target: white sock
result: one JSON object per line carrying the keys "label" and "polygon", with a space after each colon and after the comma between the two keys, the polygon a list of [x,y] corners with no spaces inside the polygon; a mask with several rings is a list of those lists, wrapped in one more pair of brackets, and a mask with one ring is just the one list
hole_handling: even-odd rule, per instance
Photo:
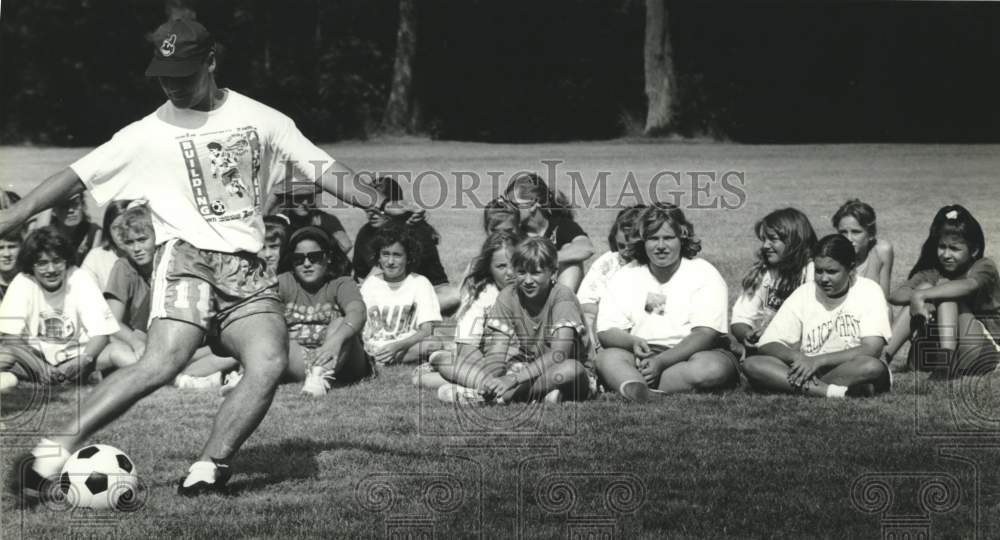
{"label": "white sock", "polygon": [[845,386],[832,384],[828,384],[826,391],[826,397],[831,398],[844,398],[849,387]]}
{"label": "white sock", "polygon": [[197,461],[189,467],[189,473],[183,483],[183,487],[189,487],[198,482],[202,482],[214,484],[216,479],[216,464],[211,461]]}
{"label": "white sock", "polygon": [[69,458],[71,454],[61,445],[48,439],[43,438],[40,442],[31,452],[35,459],[33,465],[33,470],[46,479],[57,475],[62,471],[63,466]]}
{"label": "white sock", "polygon": [[13,373],[4,371],[5,372],[0,372],[0,391],[12,388],[18,385],[18,379]]}

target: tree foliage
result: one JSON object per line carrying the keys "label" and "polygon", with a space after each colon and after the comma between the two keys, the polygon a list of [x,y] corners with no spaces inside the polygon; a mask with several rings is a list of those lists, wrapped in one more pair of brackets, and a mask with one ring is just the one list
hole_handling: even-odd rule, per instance
{"label": "tree foliage", "polygon": [[[995,105],[1000,81],[993,68],[1000,56],[1000,3],[809,3],[789,2],[670,2],[669,25],[676,80],[671,131],[686,136],[707,136],[753,142],[851,141],[995,141],[1000,139],[1000,113]],[[645,123],[647,98],[644,85],[645,0],[428,0],[419,3],[415,19],[419,33],[412,59],[412,94],[405,102],[419,105],[420,128],[431,137],[452,139],[521,142],[612,138]],[[201,0],[194,9],[221,44],[219,82],[289,114],[309,137],[321,141],[366,137],[378,131],[390,96],[397,43],[399,0]],[[165,20],[163,0],[18,0],[3,3],[0,40],[0,142],[93,146],[164,101],[157,84],[142,77],[152,51],[146,36]]]}

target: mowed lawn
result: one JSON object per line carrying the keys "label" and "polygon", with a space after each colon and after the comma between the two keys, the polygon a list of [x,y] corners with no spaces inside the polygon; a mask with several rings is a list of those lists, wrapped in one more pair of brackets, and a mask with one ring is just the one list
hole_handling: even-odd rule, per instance
{"label": "mowed lawn", "polygon": [[[135,459],[143,486],[143,508],[129,515],[50,509],[22,512],[3,496],[3,538],[97,534],[124,537],[385,537],[406,532],[421,537],[674,537],[880,537],[886,532],[925,531],[941,537],[1000,537],[1000,392],[997,375],[935,384],[922,375],[900,374],[894,393],[874,399],[835,401],[752,394],[742,388],[725,394],[681,396],[640,407],[611,398],[586,403],[455,409],[410,386],[410,367],[383,369],[380,377],[316,400],[301,398],[297,385],[282,386],[268,416],[234,461],[233,496],[187,500],[174,496],[174,485],[201,448],[220,399],[213,393],[162,389],[98,434],[93,441],[118,446]],[[991,146],[876,145],[772,146],[643,142],[580,143],[551,145],[499,145],[408,142],[328,145],[331,154],[360,170],[412,172],[420,201],[433,205],[428,218],[441,234],[441,256],[454,284],[483,239],[480,204],[500,190],[514,171],[547,169],[542,160],[559,160],[555,183],[581,205],[576,217],[602,253],[621,189],[634,185],[647,203],[651,181],[660,174],[658,195],[688,208],[723,203],[737,208],[691,208],[688,213],[702,241],[703,255],[727,278],[732,299],[757,245],[751,225],[771,209],[792,205],[808,213],[819,236],[832,232],[830,217],[845,199],[859,196],[878,211],[879,236],[896,245],[895,284],[906,278],[937,207],[957,201],[969,208],[985,227],[989,256],[1000,247],[999,147]],[[85,392],[23,388],[3,398],[2,465],[73,414]],[[32,185],[84,153],[86,149],[0,148],[0,185],[26,194]],[[364,220],[361,211],[336,210],[352,235]],[[591,193],[603,170],[605,194]],[[454,187],[457,174],[469,190],[461,196]]]}

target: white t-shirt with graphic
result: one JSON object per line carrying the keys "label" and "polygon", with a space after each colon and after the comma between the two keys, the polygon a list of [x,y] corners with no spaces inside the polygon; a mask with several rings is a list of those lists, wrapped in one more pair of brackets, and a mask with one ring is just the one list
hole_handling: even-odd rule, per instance
{"label": "white t-shirt with graphic", "polygon": [[217,109],[208,112],[177,108],[168,101],[151,114],[119,131],[108,141],[71,165],[100,206],[116,199],[147,199],[150,205],[157,244],[179,238],[201,249],[231,253],[239,251],[258,252],[263,240],[262,200],[271,182],[281,179],[290,172],[297,177],[315,182],[333,162],[332,158],[305,138],[290,118],[275,110],[229,89],[226,101]]}
{"label": "white t-shirt with graphic", "polygon": [[601,300],[595,328],[599,332],[615,328],[625,330],[651,344],[673,347],[689,335],[694,327],[709,327],[721,333],[727,333],[728,295],[727,285],[717,270],[706,260],[682,258],[679,267],[670,280],[662,284],[652,275],[647,265],[623,267],[612,277]]}
{"label": "white t-shirt with graphic", "polygon": [[363,337],[366,349],[370,352],[378,345],[408,337],[416,332],[420,324],[441,320],[440,309],[436,293],[429,280],[420,274],[411,273],[402,280],[394,283],[385,281],[381,274],[368,276],[361,288],[361,293],[367,308],[367,321],[364,328]]}
{"label": "white t-shirt with graphic", "polygon": [[[783,303],[776,290],[777,274],[776,270],[771,270],[763,275],[760,285],[752,295],[741,292],[734,305],[730,324],[742,323],[750,326],[755,330],[765,329],[773,318]],[[799,285],[813,281],[814,277],[814,264],[811,260],[802,271]]]}
{"label": "white t-shirt with graphic", "polygon": [[845,296],[834,302],[823,296],[812,281],[802,285],[789,296],[766,329],[759,342],[760,346],[774,342],[781,343],[808,356],[837,352],[860,346],[863,337],[881,337],[888,341],[891,335],[887,305],[880,284],[866,278],[858,277]]}
{"label": "white t-shirt with graphic", "polygon": [[12,282],[0,306],[0,333],[26,337],[30,345],[40,351],[48,363],[56,365],[76,358],[92,336],[109,335],[118,332],[119,326],[105,300],[101,291],[88,272],[70,267],[63,287],[56,291],[49,292],[39,285],[34,278],[21,273]]}
{"label": "white t-shirt with graphic", "polygon": [[624,262],[618,253],[609,251],[600,256],[591,266],[581,282],[577,295],[578,300],[581,304],[598,303],[603,295],[610,278],[625,266],[637,266],[636,261]]}
{"label": "white t-shirt with graphic", "polygon": [[463,304],[458,312],[455,342],[470,345],[481,345],[490,309],[496,302],[500,291],[493,283],[486,285],[474,301],[468,302],[468,299],[463,300]]}

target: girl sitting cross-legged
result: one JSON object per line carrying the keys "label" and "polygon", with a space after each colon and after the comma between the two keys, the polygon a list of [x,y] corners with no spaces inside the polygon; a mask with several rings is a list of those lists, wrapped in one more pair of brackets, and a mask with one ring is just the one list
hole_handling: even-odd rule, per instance
{"label": "girl sitting cross-legged", "polygon": [[287,257],[293,270],[278,275],[279,294],[285,305],[285,316],[289,331],[289,364],[285,379],[296,382],[304,382],[302,393],[318,396],[326,394],[333,382],[342,383],[355,382],[373,373],[372,359],[365,353],[361,340],[361,333],[366,321],[366,308],[358,287],[345,271],[349,262],[336,242],[320,227],[306,226],[295,231],[289,240]]}
{"label": "girl sitting cross-legged", "polygon": [[[440,349],[442,344],[432,336],[434,324],[441,321],[438,297],[432,284],[426,277],[415,272],[414,268],[419,268],[422,254],[420,243],[412,228],[404,223],[390,221],[377,229],[371,242],[372,262],[380,271],[371,273],[364,282],[360,290],[369,315],[362,335],[366,351],[373,356],[378,364],[412,363],[426,358],[430,353]],[[357,250],[365,246],[359,242]]]}
{"label": "girl sitting cross-legged", "polygon": [[[483,340],[488,316],[502,289],[515,281],[510,259],[513,251],[519,240],[515,233],[501,230],[489,234],[479,253],[470,264],[470,268],[462,284],[462,301],[456,317],[457,323],[454,339],[455,349],[438,351],[430,356],[429,362],[418,367],[415,372],[413,381],[415,385],[435,389],[448,382],[476,388],[480,381]],[[455,360],[462,360],[461,367]]]}
{"label": "girl sitting cross-legged", "polygon": [[[515,273],[515,283],[504,288],[490,311],[486,326],[481,358],[464,358],[459,380],[471,386],[446,385],[439,388],[438,396],[442,401],[469,402],[492,400],[501,403],[544,399],[550,402],[588,399],[595,384],[584,364],[589,346],[581,309],[572,290],[557,282],[558,254],[554,244],[545,238],[534,237],[520,241],[510,258]],[[482,370],[463,369],[476,363],[482,364]]]}
{"label": "girl sitting cross-legged", "polygon": [[815,270],[814,281],[800,286],[782,305],[759,341],[759,354],[746,359],[743,365],[744,371],[752,386],[760,391],[802,393],[813,396],[842,397],[846,395],[868,396],[890,389],[891,379],[887,364],[879,358],[891,332],[886,301],[877,282],[855,275],[856,256],[850,241],[840,235],[828,235],[819,241],[813,259]]}
{"label": "girl sitting cross-legged", "polygon": [[728,294],[726,284],[719,272],[707,261],[695,257],[702,247],[692,225],[677,206],[667,203],[657,203],[642,212],[637,219],[638,245],[631,249],[638,266],[623,268],[612,276],[600,304],[596,325],[603,348],[597,355],[597,370],[607,386],[631,401],[645,402],[651,397],[650,389],[661,394],[719,389],[734,386],[738,381],[737,359],[729,349],[726,335]]}

